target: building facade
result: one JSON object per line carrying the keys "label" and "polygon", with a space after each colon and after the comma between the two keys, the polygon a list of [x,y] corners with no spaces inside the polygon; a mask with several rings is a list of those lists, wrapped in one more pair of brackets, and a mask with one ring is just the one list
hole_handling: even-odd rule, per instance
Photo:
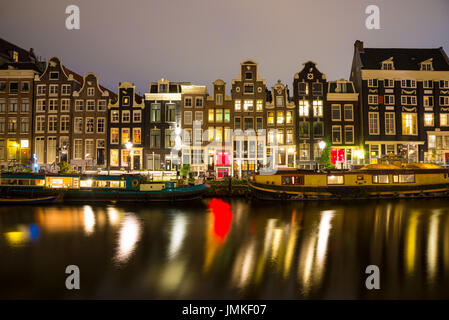
{"label": "building facade", "polygon": [[353,83],[342,79],[342,80],[328,82],[328,88],[324,112],[325,136],[330,137],[331,149],[331,163],[338,168],[350,168],[354,165],[364,165],[363,141],[359,126],[361,119],[359,110],[358,95],[355,91]]}
{"label": "building facade", "polygon": [[294,75],[293,86],[293,98],[297,111],[296,125],[297,131],[296,141],[297,163],[299,168],[305,168],[309,169],[317,166],[317,161],[321,154],[323,149],[324,131],[324,114],[323,110],[327,89],[327,85],[326,76],[318,70],[315,62],[307,61],[301,71]]}
{"label": "building facade", "polygon": [[272,87],[271,101],[267,101],[265,109],[267,125],[266,123],[267,135],[267,157],[273,159],[270,162],[278,168],[292,168],[296,167],[296,132],[295,127],[296,119],[295,104],[289,97],[289,92],[288,87],[279,80],[276,85]]}
{"label": "building facade", "polygon": [[[181,163],[182,151],[181,125],[182,109],[181,105],[182,85],[190,85],[190,83],[175,83],[163,78],[156,82],[150,83],[149,88],[149,93],[145,94],[146,113],[145,117],[149,122],[146,127],[146,134],[150,137],[145,149],[148,170],[173,170],[178,169]],[[198,103],[202,105],[194,108],[203,108],[204,104],[204,100],[198,99]]]}
{"label": "building facade", "polygon": [[213,174],[217,178],[224,178],[232,175],[233,153],[233,145],[232,140],[234,128],[234,105],[231,96],[226,95],[226,84],[223,80],[219,79],[213,82],[213,90],[212,95],[207,97],[206,103],[207,115],[206,121],[207,137],[207,146],[205,149],[205,156],[207,163],[207,170]]}
{"label": "building facade", "polygon": [[206,108],[207,91],[206,86],[186,85],[181,85],[181,105],[182,149],[182,164],[191,164],[191,171],[198,172],[206,172],[208,169],[208,164],[204,157],[204,150],[208,143],[205,133],[207,128],[207,106]]}
{"label": "building facade", "polygon": [[361,124],[365,141],[365,146],[370,162],[377,162],[384,157],[399,157],[408,162],[431,161],[443,164],[449,164],[449,94],[449,59],[442,48],[432,49],[365,48],[362,41],[357,40],[354,45],[354,54],[351,73],[351,79],[360,95],[359,101],[363,120]]}
{"label": "building facade", "polygon": [[[79,90],[73,93],[73,111],[70,118],[73,119],[73,131],[71,135],[73,149],[73,153],[70,163],[73,167],[81,171],[94,168],[105,168],[107,163],[107,154],[106,150],[108,134],[108,105],[111,98],[116,99],[115,94],[100,86],[97,76],[93,73],[88,73],[83,77],[82,86]],[[62,115],[60,123],[60,132],[68,132],[70,129],[70,119]]]}
{"label": "building facade", "polygon": [[34,81],[34,104],[33,108],[34,114],[34,152],[37,158],[37,162],[40,166],[45,167],[50,170],[56,170],[57,164],[62,161],[71,162],[73,150],[71,143],[72,112],[73,100],[72,96],[74,91],[80,90],[82,83],[82,77],[72,72],[64,67],[60,59],[56,57],[52,57],[48,62],[45,70],[40,76],[36,75]]}
{"label": "building facade", "polygon": [[135,92],[135,86],[128,82],[123,82],[118,87],[118,91],[117,98],[109,103],[108,108],[108,135],[107,142],[109,153],[108,169],[113,170],[141,170],[144,166],[144,139],[143,134],[146,127],[144,120],[144,102],[142,97],[138,96]]}
{"label": "building facade", "polygon": [[18,165],[32,165],[33,132],[32,127],[33,119],[34,77],[42,72],[44,64],[37,59],[32,50],[27,51],[0,38],[0,167],[5,168]]}
{"label": "building facade", "polygon": [[244,177],[248,177],[263,167],[267,165],[266,152],[266,126],[265,105],[267,96],[266,81],[260,77],[258,70],[258,64],[251,60],[247,60],[241,63],[239,76],[232,81],[231,95],[234,106],[233,154],[233,176]]}

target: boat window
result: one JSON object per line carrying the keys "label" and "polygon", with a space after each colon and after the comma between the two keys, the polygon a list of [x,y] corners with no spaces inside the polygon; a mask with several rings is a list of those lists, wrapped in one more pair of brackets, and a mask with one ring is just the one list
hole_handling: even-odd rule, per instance
{"label": "boat window", "polygon": [[92,187],[93,185],[93,180],[91,179],[87,179],[89,180],[81,180],[80,183],[80,187]]}
{"label": "boat window", "polygon": [[344,184],[344,176],[342,175],[331,175],[327,176],[327,184],[330,185],[339,185]]}
{"label": "boat window", "polygon": [[372,179],[373,184],[388,184],[389,182],[389,175],[374,175],[373,174]]}
{"label": "boat window", "polygon": [[400,175],[394,175],[393,178],[393,182],[396,183],[414,183],[415,181],[415,175],[413,174],[402,174]]}
{"label": "boat window", "polygon": [[282,176],[282,184],[285,185],[303,185],[304,183],[304,176]]}
{"label": "boat window", "polygon": [[126,181],[110,181],[110,187],[113,188],[125,188],[126,186]]}
{"label": "boat window", "polygon": [[31,186],[40,186],[44,185],[44,180],[42,179],[1,179],[1,185],[12,185]]}
{"label": "boat window", "polygon": [[73,184],[72,178],[70,177],[46,177],[46,186],[50,188],[71,188]]}

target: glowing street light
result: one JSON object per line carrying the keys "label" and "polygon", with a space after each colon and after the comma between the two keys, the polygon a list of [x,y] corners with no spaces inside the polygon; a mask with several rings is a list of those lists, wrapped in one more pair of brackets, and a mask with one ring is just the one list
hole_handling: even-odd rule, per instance
{"label": "glowing street light", "polygon": [[325,150],[324,149],[326,146],[326,142],[322,140],[319,142],[319,147],[321,150]]}

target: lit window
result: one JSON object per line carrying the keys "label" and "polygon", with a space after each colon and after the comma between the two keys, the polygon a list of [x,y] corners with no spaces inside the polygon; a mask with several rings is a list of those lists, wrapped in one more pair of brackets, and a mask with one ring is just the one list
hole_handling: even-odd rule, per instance
{"label": "lit window", "polygon": [[309,102],[306,100],[300,100],[299,103],[299,116],[302,117],[308,117],[309,115]]}
{"label": "lit window", "polygon": [[208,112],[208,121],[210,122],[214,122],[214,111],[213,109],[209,109]]}
{"label": "lit window", "polygon": [[402,134],[405,135],[417,135],[417,117],[416,113],[402,113]]}
{"label": "lit window", "polygon": [[241,100],[235,100],[235,111],[240,111],[241,109]]}
{"label": "lit window", "polygon": [[253,111],[253,100],[245,100],[244,103],[244,111]]}
{"label": "lit window", "polygon": [[344,184],[344,176],[342,175],[328,175],[327,178],[327,184],[330,185],[340,185]]}
{"label": "lit window", "polygon": [[278,111],[277,114],[277,124],[284,124],[284,115],[283,111]]}
{"label": "lit window", "polygon": [[425,113],[424,116],[424,126],[434,126],[434,114],[432,113]]}
{"label": "lit window", "polygon": [[314,117],[322,117],[323,115],[323,101],[321,100],[314,100],[313,103],[313,113]]}
{"label": "lit window", "polygon": [[268,112],[267,123],[269,125],[274,125],[274,112]]}

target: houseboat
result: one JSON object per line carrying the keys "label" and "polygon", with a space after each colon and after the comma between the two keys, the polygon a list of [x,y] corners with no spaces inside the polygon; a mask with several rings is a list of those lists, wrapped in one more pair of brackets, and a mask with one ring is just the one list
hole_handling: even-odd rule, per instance
{"label": "houseboat", "polygon": [[398,165],[388,164],[375,164],[366,166],[358,170],[350,171],[334,171],[324,172],[302,171],[281,171],[271,175],[254,175],[249,183],[253,196],[259,199],[272,200],[338,199],[394,198],[407,197],[441,197],[449,194],[449,170],[433,164],[415,163]]}
{"label": "houseboat", "polygon": [[202,197],[209,187],[207,184],[182,186],[175,182],[157,182],[145,181],[145,178],[139,175],[114,176],[102,175],[39,174],[3,173],[0,176],[0,198],[30,198],[55,197],[62,201],[108,201],[112,200],[119,201],[181,201],[197,199]]}

